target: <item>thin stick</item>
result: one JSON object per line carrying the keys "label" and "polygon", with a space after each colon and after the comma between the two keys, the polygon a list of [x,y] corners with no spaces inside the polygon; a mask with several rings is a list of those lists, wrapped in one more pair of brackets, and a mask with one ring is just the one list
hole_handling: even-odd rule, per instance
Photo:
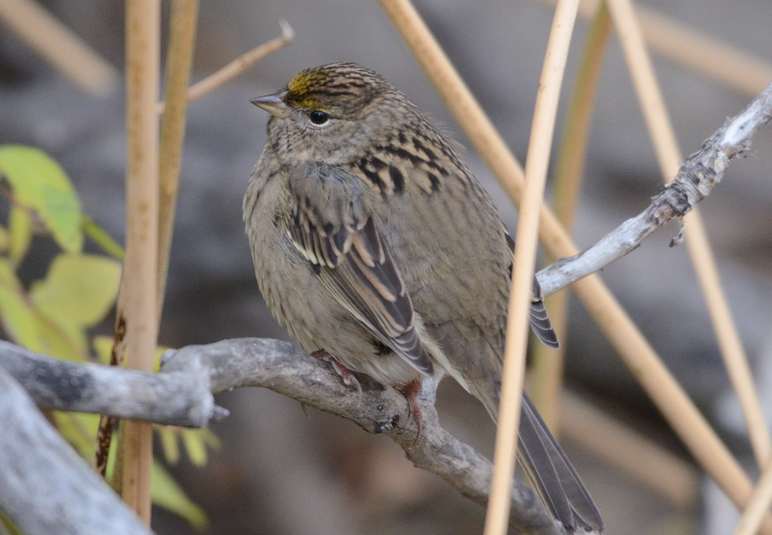
{"label": "thin stick", "polygon": [[86,92],[101,96],[111,93],[117,85],[117,73],[113,67],[95,51],[36,2],[29,0],[0,0],[0,18],[21,38],[56,69]]}
{"label": "thin stick", "polygon": [[166,71],[165,100],[168,104],[161,119],[159,189],[159,223],[157,287],[157,304],[159,322],[162,314],[165,290],[167,278],[180,171],[188,101],[187,94],[193,56],[199,3],[198,0],[173,0],[171,6],[170,36],[167,54]]}
{"label": "thin stick", "polygon": [[[221,86],[244,72],[254,64],[268,55],[281,49],[294,40],[294,31],[288,22],[284,20],[280,20],[281,35],[260,45],[236,58],[215,72],[190,87],[187,93],[188,103],[197,100]],[[157,106],[158,113],[164,113],[165,102],[159,102]]]}
{"label": "thin stick", "polygon": [[536,101],[529,145],[526,170],[526,185],[519,215],[515,241],[517,245],[510,293],[500,401],[494,459],[494,470],[485,523],[485,535],[502,535],[507,533],[512,483],[517,447],[517,441],[528,330],[528,313],[531,301],[538,235],[539,213],[542,204],[561,87],[578,7],[578,0],[559,0],[555,13],[546,50]]}
{"label": "thin stick", "polygon": [[[741,506],[749,500],[752,489],[749,479],[701,414],[665,367],[657,354],[597,275],[592,275],[572,285],[574,290],[592,317],[645,390],[698,461],[735,503]],[[381,0],[382,5],[427,74],[482,158],[498,178],[503,187],[516,203],[520,201],[525,183],[522,169],[416,11],[407,0]],[[568,257],[577,254],[577,248],[548,207],[541,207],[540,237],[547,251],[555,257]]]}
{"label": "thin stick", "polygon": [[[644,39],[651,49],[674,62],[679,63],[745,94],[754,96],[763,90],[772,78],[772,64],[755,55],[724,42],[666,16],[652,8],[640,5],[635,7]],[[584,0],[580,6],[580,14],[585,18],[592,18],[600,0]],[[554,5],[556,0],[544,0],[549,4]]]}
{"label": "thin stick", "polygon": [[772,499],[772,464],[768,464],[761,477],[745,510],[742,515],[735,531],[735,535],[754,535],[758,530],[765,513],[769,510]]}
{"label": "thin stick", "polygon": [[616,419],[608,416],[596,407],[574,394],[564,390],[562,395],[561,410],[564,416],[561,426],[564,436],[596,455],[608,464],[620,470],[667,500],[679,509],[687,509],[693,506],[697,498],[699,487],[699,476],[693,468],[675,455],[664,449],[655,442]]}
{"label": "thin stick", "polygon": [[[157,320],[156,287],[158,220],[158,119],[155,108],[158,99],[160,39],[160,0],[130,0],[126,5],[126,55],[128,160],[127,165],[126,189],[127,217],[126,250],[121,292],[122,307],[117,314],[125,321],[126,366],[148,371],[152,369],[157,337]],[[123,498],[148,525],[150,518],[150,469],[152,461],[152,429],[151,424],[127,421],[121,431],[122,464],[121,469],[121,491]]]}
{"label": "thin stick", "polygon": [[[586,150],[589,139],[590,121],[604,53],[611,29],[609,14],[604,4],[600,4],[588,34],[568,111],[557,160],[553,190],[553,205],[559,221],[568,229],[572,227],[584,169]],[[567,345],[567,330],[566,326],[568,294],[564,292],[548,297],[545,304],[550,312],[550,319],[560,341],[560,347],[556,349],[537,343],[533,350],[533,366],[530,381],[532,397],[544,420],[556,436],[559,431],[559,398],[562,381],[564,355]]]}
{"label": "thin stick", "polygon": [[[714,258],[704,226],[698,212],[694,210],[685,219],[686,243],[703,292],[724,361],[734,388],[738,395],[747,423],[752,446],[759,466],[765,466],[770,453],[770,440],[760,402],[756,393],[747,359],[722,288]],[[682,156],[638,25],[631,0],[609,0],[608,5],[615,23],[636,88],[657,155],[664,180],[668,182],[676,176],[682,160]]]}

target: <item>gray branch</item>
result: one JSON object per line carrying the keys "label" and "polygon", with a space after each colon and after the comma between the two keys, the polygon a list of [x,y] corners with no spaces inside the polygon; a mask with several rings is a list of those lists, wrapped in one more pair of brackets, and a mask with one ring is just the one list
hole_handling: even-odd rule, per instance
{"label": "gray branch", "polygon": [[[704,142],[701,148],[685,160],[675,178],[660,193],[653,197],[649,206],[637,216],[627,220],[587,250],[574,257],[562,259],[538,272],[537,277],[544,296],[552,294],[586,276],[598,271],[636,249],[646,237],[665,224],[673,220],[682,218],[713,191],[723,178],[730,161],[747,154],[750,149],[752,137],[759,128],[767,124],[772,116],[772,83],[740,114],[726,121],[723,126]],[[671,242],[671,246],[680,243],[682,235],[680,231]]]}
{"label": "gray branch", "polygon": [[[234,339],[201,346],[188,346],[165,355],[161,373],[150,374],[100,365],[71,363],[36,355],[6,342],[0,342],[0,369],[8,372],[27,388],[32,398],[42,406],[64,410],[88,411],[163,423],[192,426],[206,425],[208,419],[217,415],[210,394],[242,387],[265,387],[309,405],[352,421],[368,432],[384,434],[396,442],[416,466],[440,476],[465,496],[479,503],[486,503],[492,470],[491,463],[470,446],[458,440],[441,426],[435,407],[435,384],[426,380],[418,400],[421,424],[420,433],[403,394],[362,380],[362,391],[346,387],[325,363],[306,355],[291,343],[267,339]],[[511,518],[512,527],[522,533],[561,534],[565,531],[544,508],[532,490],[523,484],[515,483],[513,488]],[[7,507],[6,497],[0,496],[0,510]],[[31,508],[29,514],[37,514],[37,509]],[[43,532],[29,530],[30,535]],[[68,507],[79,507],[74,501]],[[8,438],[14,433],[3,433]]]}
{"label": "gray branch", "polygon": [[0,366],[0,420],[3,428],[0,435],[0,507],[23,533],[30,535],[60,534],[65,535],[150,535],[151,533],[106,484],[67,444],[39,411],[25,390]]}
{"label": "gray branch", "polygon": [[186,373],[182,376],[172,373],[158,374],[108,367],[96,364],[69,362],[38,355],[5,341],[0,341],[0,366],[13,376],[41,408],[104,414],[129,419],[140,419],[170,425],[194,427],[204,427],[210,420],[226,416],[228,411],[215,405],[206,375],[202,373]]}

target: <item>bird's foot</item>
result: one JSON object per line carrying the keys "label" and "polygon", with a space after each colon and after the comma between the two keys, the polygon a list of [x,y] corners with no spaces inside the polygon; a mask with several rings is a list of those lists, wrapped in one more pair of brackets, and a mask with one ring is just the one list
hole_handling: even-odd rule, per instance
{"label": "bird's foot", "polygon": [[360,393],[362,393],[362,388],[359,381],[354,373],[341,363],[333,356],[324,350],[318,350],[311,353],[311,356],[329,364],[332,369],[340,378],[343,384],[350,389],[355,390]]}
{"label": "bird's foot", "polygon": [[415,379],[410,382],[396,388],[406,399],[408,403],[410,414],[415,422],[417,428],[416,443],[421,436],[422,428],[422,413],[417,401],[417,397],[421,389],[421,384],[420,379]]}

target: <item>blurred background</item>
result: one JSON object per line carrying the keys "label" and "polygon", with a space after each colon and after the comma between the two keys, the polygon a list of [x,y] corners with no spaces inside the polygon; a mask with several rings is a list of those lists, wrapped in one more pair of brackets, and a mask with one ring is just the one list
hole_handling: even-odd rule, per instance
{"label": "blurred background", "polygon": [[[283,86],[296,70],[340,59],[358,62],[379,71],[465,144],[465,138],[376,1],[231,0],[201,3],[193,80],[200,79],[243,52],[279,34],[278,20],[286,18],[297,32],[293,44],[259,62],[244,75],[190,106],[169,287],[159,342],[172,347],[231,337],[287,337],[267,313],[256,287],[241,219],[241,199],[252,167],[265,140],[265,118],[247,100]],[[480,534],[484,510],[457,494],[438,478],[415,469],[392,442],[268,391],[251,389],[220,396],[233,415],[212,427],[223,443],[203,469],[184,461],[171,469],[191,498],[207,512],[211,534]],[[570,437],[598,431],[577,413],[564,444],[607,519],[608,533],[729,533],[735,509],[705,479],[580,305],[571,305],[567,341],[567,381],[569,389],[671,454],[683,473],[662,471],[663,487],[679,486],[680,492],[657,491]],[[86,212],[122,241],[125,150],[124,113],[122,91],[103,99],[88,95],[69,82],[4,27],[0,25],[0,143],[24,143],[42,148],[63,165],[78,189]],[[670,226],[655,234],[637,251],[603,271],[605,280],[680,381],[755,477],[745,430],[685,248],[666,247],[677,228]],[[517,156],[524,158],[538,79],[553,9],[536,0],[502,1],[416,0],[416,6]],[[757,136],[752,157],[730,167],[726,180],[701,207],[740,334],[752,363],[768,415],[772,413],[772,136],[768,128]],[[604,60],[575,235],[584,248],[640,209],[661,186],[660,173],[618,43],[613,35]],[[678,64],[654,56],[657,73],[683,150],[689,154],[729,116],[740,110],[751,97]],[[656,2],[640,2],[772,63],[772,4],[768,0]],[[123,3],[118,1],[82,2],[48,0],[41,3],[118,69],[123,67]],[[490,456],[495,431],[479,404],[449,382],[441,388],[440,413],[447,428]],[[516,225],[516,211],[474,152],[467,152],[468,163],[496,198],[508,226]],[[158,510],[153,521],[158,533],[188,534],[196,532],[177,517]],[[578,24],[564,87],[571,88],[587,28],[586,20]],[[33,257],[24,266],[33,277],[42,270]],[[636,464],[656,470],[656,459],[639,458]]]}

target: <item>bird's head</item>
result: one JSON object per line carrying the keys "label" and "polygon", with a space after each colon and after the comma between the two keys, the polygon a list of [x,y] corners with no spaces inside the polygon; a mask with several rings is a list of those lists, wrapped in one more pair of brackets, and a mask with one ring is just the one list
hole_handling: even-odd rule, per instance
{"label": "bird's head", "polygon": [[411,114],[412,106],[401,93],[376,72],[352,63],[333,63],[304,70],[295,75],[283,90],[253,99],[251,103],[271,114],[268,126],[269,141],[278,157],[286,163],[296,163],[306,161],[321,161],[331,165],[349,162],[362,156],[368,148],[389,137]]}

